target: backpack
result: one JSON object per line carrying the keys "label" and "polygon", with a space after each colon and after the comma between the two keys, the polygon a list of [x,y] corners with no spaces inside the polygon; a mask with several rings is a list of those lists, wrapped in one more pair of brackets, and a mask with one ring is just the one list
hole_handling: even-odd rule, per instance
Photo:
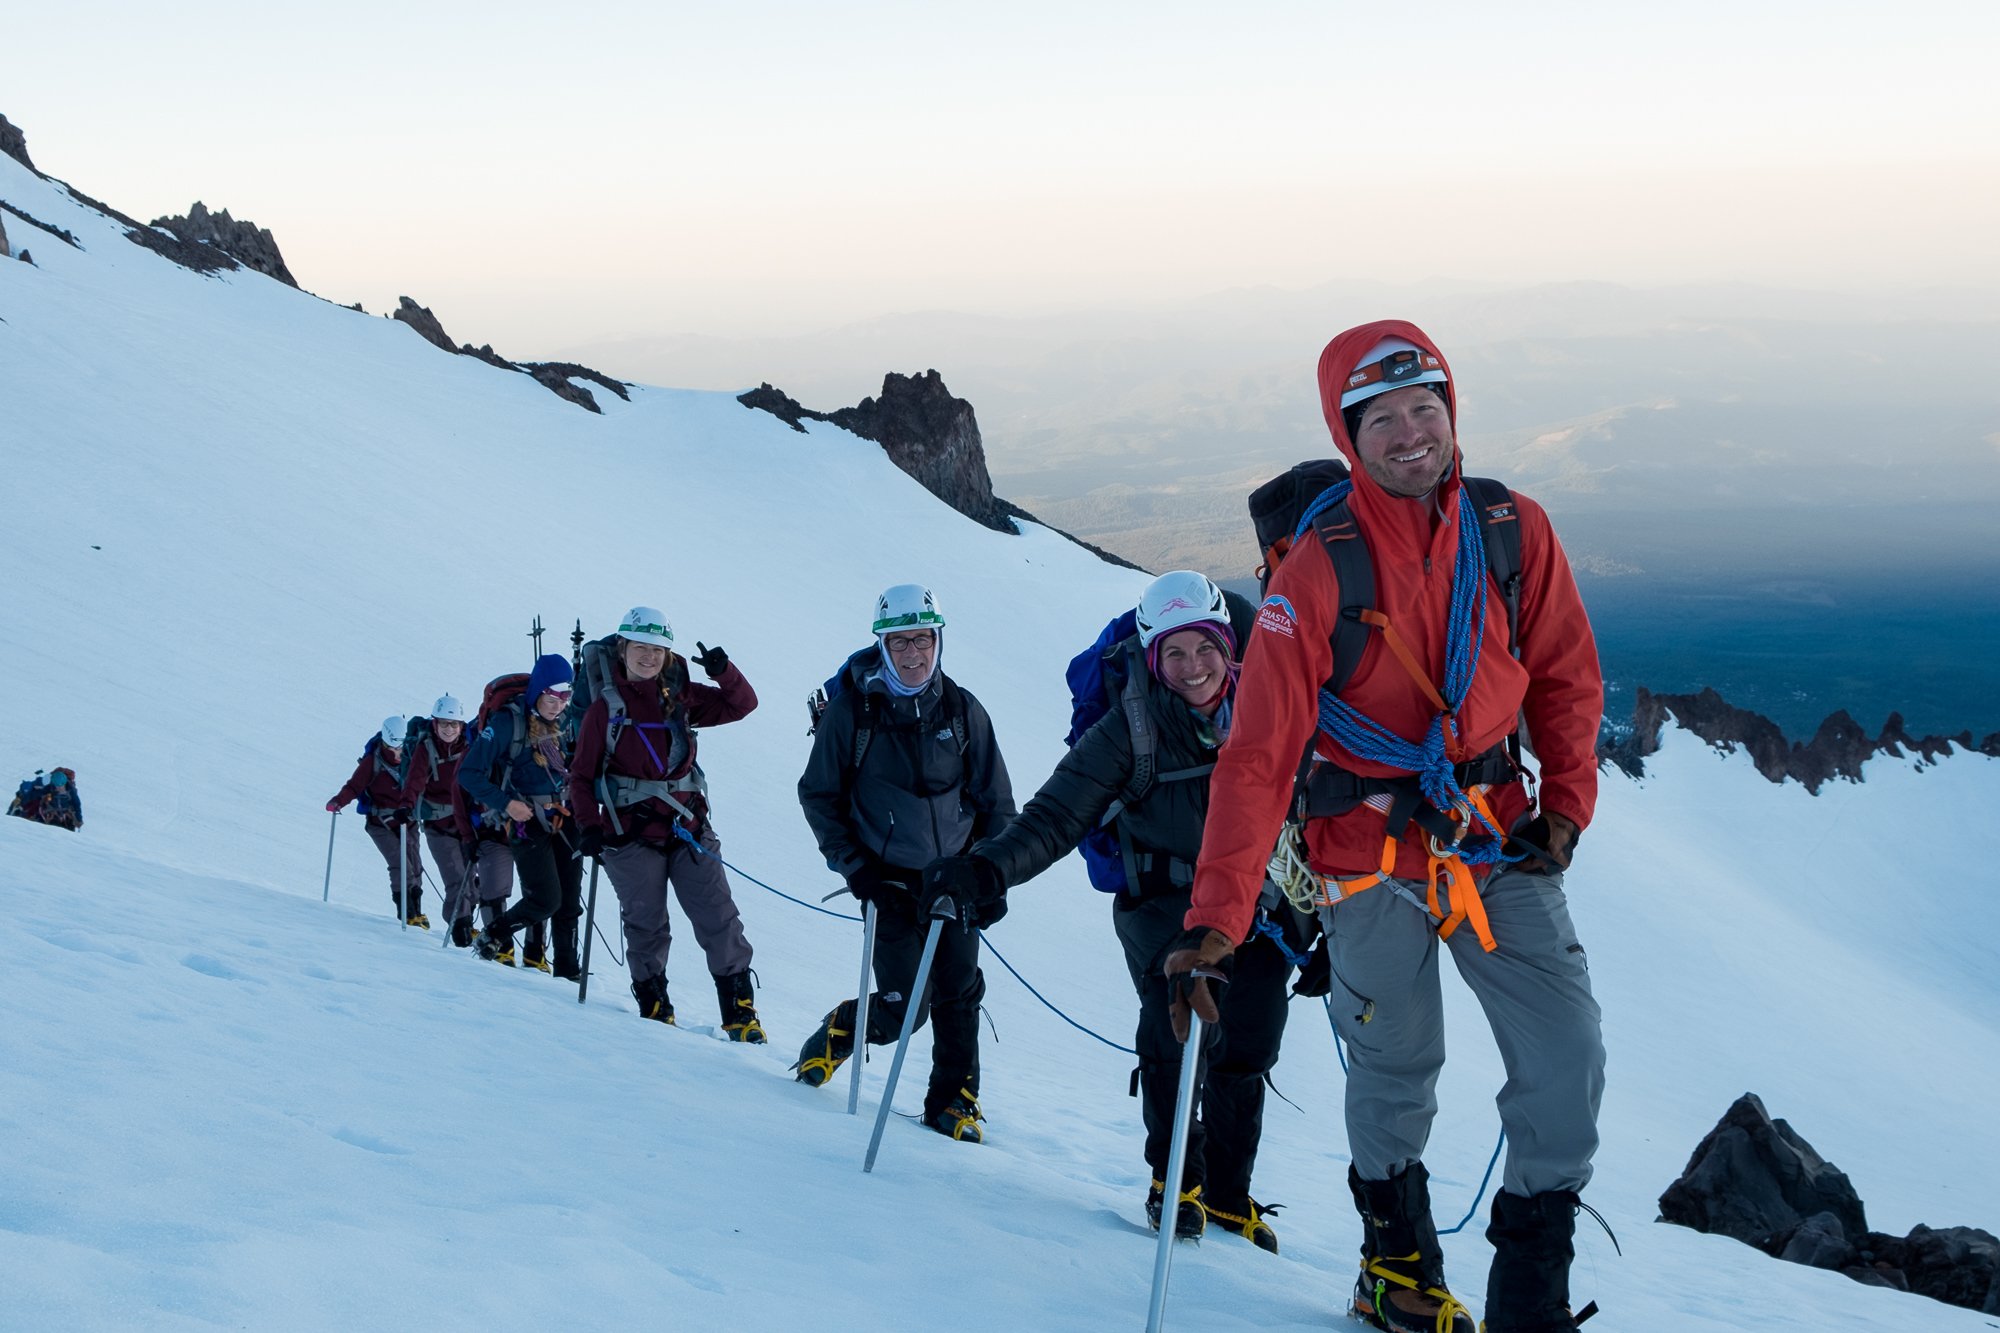
{"label": "backpack", "polygon": [[[1369,629],[1360,614],[1376,606],[1373,562],[1346,497],[1315,515],[1311,526],[1327,552],[1339,585],[1340,612],[1333,636],[1333,668],[1323,688],[1337,695],[1350,679],[1367,647]],[[1258,487],[1249,497],[1248,506],[1263,562],[1257,570],[1260,595],[1267,594],[1270,578],[1303,534],[1299,530],[1313,504],[1330,488],[1350,478],[1349,468],[1337,458],[1303,461]],[[1521,543],[1517,506],[1506,484],[1491,478],[1463,477],[1463,485],[1480,515],[1488,572],[1501,594],[1507,616],[1510,650],[1519,657],[1518,624],[1521,581]],[[1294,811],[1301,821],[1310,815],[1338,813],[1354,804],[1361,785],[1334,764],[1314,762],[1317,733],[1307,741],[1294,785]],[[1519,729],[1509,737],[1504,760],[1514,774],[1520,771]],[[1489,760],[1490,775],[1474,775],[1480,780],[1508,776]]]}
{"label": "backpack", "polygon": [[[1146,704],[1148,672],[1138,660],[1136,609],[1124,611],[1107,623],[1092,645],[1072,659],[1066,671],[1072,706],[1070,729],[1064,744],[1071,748],[1115,705],[1124,709],[1134,754],[1134,776],[1103,820],[1086,834],[1079,846],[1093,887],[1109,894],[1127,890],[1126,851],[1119,829],[1118,814],[1144,796],[1157,781],[1175,781],[1205,775],[1213,765],[1162,775],[1156,773],[1157,736]],[[1247,640],[1255,609],[1240,595],[1224,592],[1240,651]]]}
{"label": "backpack", "polygon": [[[494,719],[525,693],[529,680],[529,673],[515,672],[496,677],[485,686],[481,703],[469,732],[471,736],[481,736]],[[507,744],[496,758],[489,773],[489,780],[504,792],[510,790],[512,766],[526,742],[525,718],[519,709],[509,713],[510,735]],[[463,840],[469,840],[481,822],[480,812],[475,809],[461,782],[455,778],[452,786],[453,812]]]}

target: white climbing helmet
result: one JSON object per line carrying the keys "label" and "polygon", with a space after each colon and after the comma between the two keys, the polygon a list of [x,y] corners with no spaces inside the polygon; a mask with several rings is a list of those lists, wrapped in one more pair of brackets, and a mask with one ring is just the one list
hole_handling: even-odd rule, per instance
{"label": "white climbing helmet", "polygon": [[456,697],[447,694],[438,698],[432,710],[431,717],[433,721],[449,721],[463,724],[466,720],[462,705]]}
{"label": "white climbing helmet", "polygon": [[1226,627],[1230,624],[1226,600],[1220,588],[1204,575],[1196,571],[1182,570],[1159,575],[1143,592],[1136,609],[1136,623],[1142,647],[1150,648],[1155,640],[1162,635],[1192,624],[1208,621]]}
{"label": "white climbing helmet", "polygon": [[402,715],[391,715],[384,720],[380,735],[381,744],[385,747],[400,750],[404,745],[408,727],[407,719]]}
{"label": "white climbing helmet", "polygon": [[653,607],[637,606],[627,612],[619,625],[617,636],[627,641],[671,648],[674,644],[673,629],[662,612]]}
{"label": "white climbing helmet", "polygon": [[931,591],[922,585],[904,584],[887,588],[876,601],[872,631],[879,636],[900,629],[930,629],[934,631],[943,628],[946,622]]}

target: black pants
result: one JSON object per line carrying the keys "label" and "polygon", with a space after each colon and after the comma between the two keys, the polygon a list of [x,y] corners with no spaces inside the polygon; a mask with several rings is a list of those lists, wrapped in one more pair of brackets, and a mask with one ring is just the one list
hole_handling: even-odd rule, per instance
{"label": "black pants", "polygon": [[536,822],[510,843],[510,848],[521,896],[494,920],[488,931],[511,936],[512,930],[524,926],[536,927],[531,936],[539,939],[541,923],[553,920],[558,956],[574,952],[578,922],[582,914],[582,862],[572,854],[572,847],[562,832],[553,834]]}
{"label": "black pants", "polygon": [[[986,987],[978,963],[979,934],[948,920],[943,925],[927,985],[928,1004],[918,1009],[917,1025],[920,1029],[928,1017],[932,1027],[932,1070],[923,1108],[927,1118],[944,1109],[962,1089],[976,1096],[979,1090],[978,1018]],[[897,1041],[907,1012],[907,994],[915,978],[930,923],[919,918],[913,896],[891,892],[877,906],[878,924],[872,964],[877,988],[870,1002],[867,1042],[878,1046]]]}
{"label": "black pants", "polygon": [[[1290,964],[1271,941],[1256,934],[1234,953],[1232,978],[1221,999],[1221,1021],[1207,1028],[1202,1070],[1180,1189],[1203,1185],[1206,1197],[1225,1210],[1242,1216],[1261,1135],[1266,1075],[1276,1063],[1286,1018]],[[1114,922],[1141,1005],[1135,1045],[1139,1055],[1139,1082],[1146,1133],[1145,1154],[1155,1180],[1164,1180],[1170,1152],[1182,1051],[1172,1032],[1163,964],[1167,949],[1181,933],[1190,895],[1186,892],[1138,900],[1123,898],[1114,907]]]}

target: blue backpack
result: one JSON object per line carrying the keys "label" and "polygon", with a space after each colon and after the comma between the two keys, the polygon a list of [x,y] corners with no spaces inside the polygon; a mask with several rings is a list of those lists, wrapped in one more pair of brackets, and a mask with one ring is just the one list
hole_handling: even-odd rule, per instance
{"label": "blue backpack", "polygon": [[[1072,704],[1070,728],[1064,744],[1072,749],[1085,733],[1108,712],[1130,681],[1128,672],[1116,668],[1117,646],[1136,635],[1136,611],[1128,609],[1108,622],[1094,643],[1070,661],[1066,673]],[[1128,887],[1115,821],[1091,828],[1079,845],[1093,887],[1102,892],[1118,894]]]}

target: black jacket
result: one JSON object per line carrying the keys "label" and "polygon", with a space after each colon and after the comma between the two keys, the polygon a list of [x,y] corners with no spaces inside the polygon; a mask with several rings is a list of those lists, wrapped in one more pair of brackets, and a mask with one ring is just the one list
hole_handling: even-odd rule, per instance
{"label": "black jacket", "polygon": [[[870,867],[904,870],[913,885],[916,873],[937,857],[961,854],[975,839],[1002,828],[1015,811],[1009,778],[987,712],[975,697],[938,671],[923,691],[910,698],[897,697],[876,677],[881,658],[873,646],[855,654],[844,669],[844,688],[832,698],[816,729],[812,751],[797,788],[802,809],[830,869],[844,877]],[[857,735],[865,723],[871,735],[857,771],[854,764]]]}
{"label": "black jacket", "polygon": [[[1126,670],[1141,673],[1147,684],[1145,699],[1157,736],[1154,784],[1119,815],[1122,831],[1140,865],[1137,897],[1187,891],[1201,846],[1209,792],[1209,775],[1162,782],[1156,776],[1213,765],[1217,750],[1202,739],[1202,720],[1176,695],[1147,672],[1134,639],[1129,641]],[[1009,887],[1032,878],[1069,853],[1122,797],[1134,774],[1135,762],[1129,723],[1122,705],[1116,704],[1083,735],[1008,828],[975,844],[972,852],[995,863]]]}

